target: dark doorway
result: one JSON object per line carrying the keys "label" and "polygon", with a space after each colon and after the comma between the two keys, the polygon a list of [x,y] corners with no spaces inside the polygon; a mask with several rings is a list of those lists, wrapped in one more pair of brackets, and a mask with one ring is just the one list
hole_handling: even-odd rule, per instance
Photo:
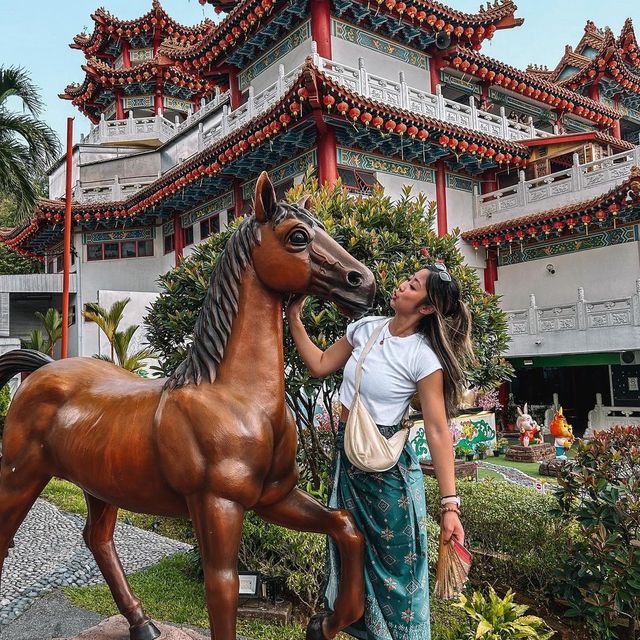
{"label": "dark doorway", "polygon": [[608,364],[588,366],[517,369],[517,377],[510,383],[516,404],[521,406],[525,403],[551,405],[553,401],[553,394],[557,393],[561,405],[569,423],[573,426],[573,433],[580,438],[586,429],[588,412],[596,405],[596,393],[601,393],[604,405],[611,405]]}

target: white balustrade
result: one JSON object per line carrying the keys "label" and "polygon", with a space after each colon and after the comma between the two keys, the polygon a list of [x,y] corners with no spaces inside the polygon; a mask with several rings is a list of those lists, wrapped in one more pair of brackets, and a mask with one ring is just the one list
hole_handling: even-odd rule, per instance
{"label": "white balustrade", "polygon": [[158,175],[136,177],[135,181],[128,181],[122,182],[117,174],[113,179],[100,181],[98,184],[76,184],[73,193],[74,200],[85,203],[95,203],[117,201],[124,200],[129,197],[142,188],[157,179]]}
{"label": "white balustrade", "polygon": [[609,329],[622,326],[640,327],[640,279],[635,282],[635,291],[631,296],[597,301],[585,301],[583,287],[578,288],[577,301],[546,307],[537,307],[534,294],[530,294],[530,306],[526,309],[506,310],[507,333],[512,336],[523,335],[540,336],[546,333],[568,331],[584,331],[596,329]]}
{"label": "white balustrade", "polygon": [[589,438],[593,436],[594,432],[608,429],[614,426],[621,426],[640,425],[640,406],[627,406],[623,407],[615,406],[606,406],[602,404],[602,394],[596,393],[596,405],[588,414],[588,426],[584,436],[585,438]]}
{"label": "white balustrade", "polygon": [[[640,145],[633,149],[579,165],[577,154],[574,154],[572,167],[540,177],[529,180],[522,179],[515,185],[484,194],[477,194],[475,200],[475,208],[476,226],[483,226],[491,219],[503,213],[510,218],[525,214],[541,208],[536,203],[565,195],[563,204],[585,198],[584,191],[588,189],[597,190],[602,186],[601,192],[623,181],[629,176],[632,166],[640,164]],[[550,203],[543,203],[542,207],[550,207]]]}

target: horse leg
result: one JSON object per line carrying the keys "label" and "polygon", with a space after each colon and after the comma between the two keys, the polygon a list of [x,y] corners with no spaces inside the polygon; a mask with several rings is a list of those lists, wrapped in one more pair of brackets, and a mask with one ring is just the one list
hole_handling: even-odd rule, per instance
{"label": "horse leg", "polygon": [[0,578],[1,578],[4,561],[8,554],[9,548],[13,546],[13,538],[35,501],[50,479],[50,477],[38,473],[39,466],[35,461],[29,460],[25,463],[21,462],[9,468],[6,462],[0,468]]}
{"label": "horse leg", "polygon": [[120,612],[127,620],[130,626],[130,640],[153,640],[160,636],[160,632],[145,614],[139,601],[132,591],[128,583],[113,542],[113,537],[118,509],[114,506],[104,502],[85,492],[85,497],[88,508],[88,514],[83,536],[86,544],[92,553],[101,572],[105,579]]}
{"label": "horse leg", "polygon": [[262,518],[277,525],[297,530],[328,534],[335,540],[339,551],[341,564],[340,585],[333,612],[313,617],[307,629],[307,640],[323,640],[333,638],[341,630],[362,617],[364,610],[364,539],[348,511],[339,509],[328,509],[304,491],[296,488],[278,503],[258,507],[253,510]]}
{"label": "horse leg", "polygon": [[239,548],[242,531],[244,509],[237,503],[209,494],[188,497],[187,502],[199,545],[204,574],[206,597],[212,638],[216,640],[236,640],[236,622],[239,593],[239,582],[237,569]]}

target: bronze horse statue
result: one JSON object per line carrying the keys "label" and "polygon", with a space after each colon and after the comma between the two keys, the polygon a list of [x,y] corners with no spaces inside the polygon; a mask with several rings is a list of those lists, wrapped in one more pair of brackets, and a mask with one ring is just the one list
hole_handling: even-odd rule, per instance
{"label": "bronze horse statue", "polygon": [[35,500],[53,476],[67,479],[83,489],[89,511],[83,537],[92,552],[119,609],[130,625],[130,640],[152,640],[160,635],[128,584],[112,540],[118,508],[164,516],[190,516],[202,555],[207,605],[214,640],[235,640],[239,584],[237,566],[244,512],[252,510],[267,521],[293,529],[329,534],[336,541],[341,557],[341,585],[333,612],[313,616],[307,628],[307,639],[329,639],[364,614],[363,539],[348,511],[330,510],[297,487],[297,429],[285,402],[283,332],[283,298],[288,293],[309,294],[335,302],[343,313],[351,316],[362,314],[372,302],[375,290],[373,274],[338,245],[304,206],[279,203],[265,171],[257,181],[253,214],[244,220],[230,239],[212,275],[188,355],[168,379],[145,379],[96,358],[75,358],[57,361],[35,351],[15,350],[0,357],[0,385],[20,371],[33,371],[17,391],[7,414],[0,471],[0,572],[13,537]]}

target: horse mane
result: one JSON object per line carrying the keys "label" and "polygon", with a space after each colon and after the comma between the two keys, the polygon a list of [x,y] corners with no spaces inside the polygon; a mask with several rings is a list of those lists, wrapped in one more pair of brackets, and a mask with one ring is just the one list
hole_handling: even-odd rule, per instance
{"label": "horse mane", "polygon": [[[238,305],[241,279],[247,266],[252,260],[251,254],[254,247],[260,244],[260,225],[253,214],[246,218],[229,238],[225,247],[211,274],[208,290],[195,324],[192,343],[186,356],[173,373],[166,380],[164,388],[170,390],[190,384],[199,385],[202,381],[211,383],[215,381],[218,367],[223,359],[225,348],[231,332],[233,321],[238,312]],[[279,201],[276,211],[269,221],[273,229],[286,219],[295,218],[302,220],[311,226],[324,227],[309,211],[299,206]]]}

